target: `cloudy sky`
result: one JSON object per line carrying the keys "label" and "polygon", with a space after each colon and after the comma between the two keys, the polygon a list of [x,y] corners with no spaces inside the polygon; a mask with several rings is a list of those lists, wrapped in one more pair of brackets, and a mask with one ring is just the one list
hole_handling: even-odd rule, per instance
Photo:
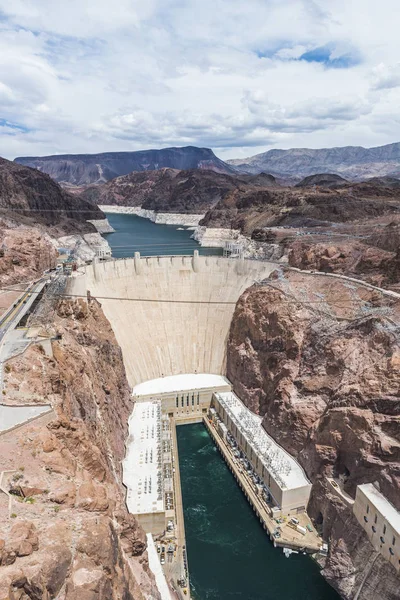
{"label": "cloudy sky", "polygon": [[0,0],[0,155],[7,157],[61,153],[95,152],[191,145],[212,147],[221,158],[245,157],[272,148],[360,145],[371,146],[400,141],[400,48],[398,0],[214,0],[15,0]]}

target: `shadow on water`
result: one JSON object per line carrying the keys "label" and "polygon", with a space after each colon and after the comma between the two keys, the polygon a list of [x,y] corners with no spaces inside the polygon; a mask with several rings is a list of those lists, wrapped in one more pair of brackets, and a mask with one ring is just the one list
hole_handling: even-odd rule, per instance
{"label": "shadow on water", "polygon": [[146,219],[133,215],[125,214],[107,213],[107,219],[116,232],[102,235],[108,242],[112,250],[113,257],[118,258],[132,257],[137,250],[144,256],[171,255],[191,255],[197,249],[201,255],[222,255],[222,249],[216,248],[201,248],[199,244],[191,238],[193,231],[179,226],[158,225]]}
{"label": "shadow on water", "polygon": [[302,555],[293,555],[286,560],[281,549],[274,548],[236,482],[217,450],[212,440],[202,424],[178,426],[177,432],[188,558],[193,598],[197,600],[339,600],[339,596],[323,579],[316,564],[309,557]]}

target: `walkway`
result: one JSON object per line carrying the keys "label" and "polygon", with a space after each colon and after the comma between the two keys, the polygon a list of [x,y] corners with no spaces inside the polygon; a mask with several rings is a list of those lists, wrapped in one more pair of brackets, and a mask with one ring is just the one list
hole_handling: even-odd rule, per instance
{"label": "walkway", "polygon": [[51,405],[34,405],[10,406],[1,404],[0,407],[0,433],[4,431],[8,431],[16,427],[29,422],[44,414],[49,413],[52,411]]}

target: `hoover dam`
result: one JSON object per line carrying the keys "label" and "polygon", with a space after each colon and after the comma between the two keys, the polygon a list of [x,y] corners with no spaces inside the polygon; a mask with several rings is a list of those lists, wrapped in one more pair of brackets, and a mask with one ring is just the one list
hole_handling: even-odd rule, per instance
{"label": "hoover dam", "polygon": [[277,267],[269,262],[245,260],[232,260],[216,256],[199,256],[196,250],[193,256],[167,256],[142,258],[137,253],[134,258],[100,262],[86,267],[85,273],[75,279],[72,293],[86,294],[86,289],[95,297],[99,297],[104,311],[112,326],[122,351],[129,383],[133,387],[141,382],[167,376],[188,373],[202,373],[225,374],[226,342],[236,302],[243,292],[256,281],[266,278]]}
{"label": "hoover dam", "polygon": [[[168,584],[181,598],[190,596],[189,577],[176,429],[177,425],[203,423],[274,545],[297,551],[301,548],[313,553],[323,551],[322,539],[314,531],[306,511],[312,485],[294,458],[284,452],[261,426],[261,417],[252,414],[233,393],[231,383],[225,378],[227,343],[232,319],[237,301],[247,288],[269,276],[277,266],[269,262],[200,255],[196,250],[192,256],[163,256],[141,257],[138,252],[131,258],[93,262],[76,273],[69,290],[73,294],[98,298],[120,345],[135,404],[129,420],[129,436],[126,442],[126,455],[122,465],[128,510],[136,517],[147,535],[149,552],[155,558],[160,552],[160,561],[152,560],[163,600],[169,600]],[[302,533],[277,531],[275,518],[290,519],[292,514]]]}

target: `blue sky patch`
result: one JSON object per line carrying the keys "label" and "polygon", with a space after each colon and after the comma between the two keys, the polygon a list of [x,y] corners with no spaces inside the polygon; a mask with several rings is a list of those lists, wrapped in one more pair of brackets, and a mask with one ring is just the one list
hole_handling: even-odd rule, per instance
{"label": "blue sky patch", "polygon": [[359,56],[355,53],[349,52],[343,53],[342,55],[331,58],[333,52],[333,48],[329,46],[322,46],[306,52],[299,57],[299,60],[303,60],[307,62],[315,62],[323,64],[328,67],[333,68],[349,68],[356,65],[360,62]]}
{"label": "blue sky patch", "polygon": [[16,131],[17,132],[21,132],[26,133],[32,130],[24,126],[24,125],[8,121],[6,119],[0,118],[0,127],[2,127],[12,129]]}

